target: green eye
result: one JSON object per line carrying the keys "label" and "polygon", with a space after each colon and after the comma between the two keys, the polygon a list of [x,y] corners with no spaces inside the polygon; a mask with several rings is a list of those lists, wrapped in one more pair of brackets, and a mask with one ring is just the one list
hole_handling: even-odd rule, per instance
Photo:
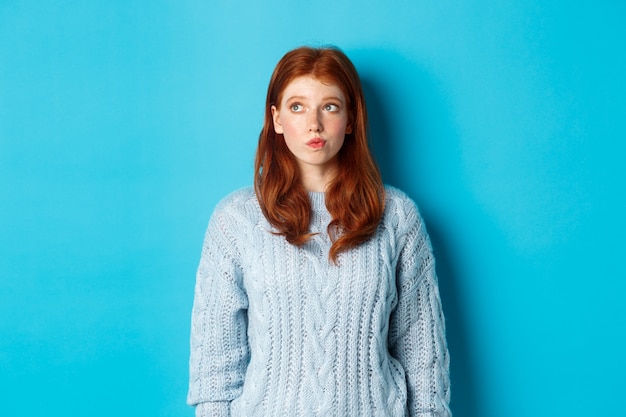
{"label": "green eye", "polygon": [[324,108],[326,111],[335,112],[339,111],[339,106],[338,106],[334,104],[326,104]]}
{"label": "green eye", "polygon": [[291,111],[298,112],[302,110],[302,105],[300,104],[292,104],[290,107]]}

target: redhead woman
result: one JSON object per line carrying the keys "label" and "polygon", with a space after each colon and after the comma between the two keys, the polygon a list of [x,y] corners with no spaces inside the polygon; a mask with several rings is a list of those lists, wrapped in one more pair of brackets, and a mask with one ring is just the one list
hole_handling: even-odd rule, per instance
{"label": "redhead woman", "polygon": [[192,315],[189,404],[196,407],[196,417],[336,416],[450,417],[449,358],[432,248],[424,223],[414,202],[398,189],[384,185],[368,146],[368,121],[364,97],[357,70],[340,49],[302,47],[288,52],[278,63],[269,83],[264,122],[256,154],[254,186],[236,191],[219,202],[208,225],[197,275]]}

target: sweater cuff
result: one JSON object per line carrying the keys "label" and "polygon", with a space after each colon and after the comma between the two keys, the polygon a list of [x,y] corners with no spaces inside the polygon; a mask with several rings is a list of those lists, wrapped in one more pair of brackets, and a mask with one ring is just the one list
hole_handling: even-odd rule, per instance
{"label": "sweater cuff", "polygon": [[221,401],[217,402],[207,402],[199,403],[196,407],[196,411],[195,413],[196,417],[230,417],[230,402],[226,401]]}

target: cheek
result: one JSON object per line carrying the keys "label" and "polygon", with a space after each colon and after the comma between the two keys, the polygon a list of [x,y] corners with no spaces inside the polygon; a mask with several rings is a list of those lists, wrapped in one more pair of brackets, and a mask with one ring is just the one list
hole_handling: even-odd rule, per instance
{"label": "cheek", "polygon": [[291,118],[284,118],[284,120],[281,120],[281,124],[284,132],[283,134],[286,136],[292,136],[297,132],[298,128],[296,121],[295,121]]}
{"label": "cheek", "polygon": [[283,130],[283,135],[282,133],[283,139],[285,144],[289,150],[293,152],[295,147],[297,146],[299,136],[297,127],[294,125],[293,121],[287,121],[282,124]]}
{"label": "cheek", "polygon": [[341,133],[345,134],[347,130],[347,120],[333,120],[330,126],[332,126],[332,130],[338,134]]}

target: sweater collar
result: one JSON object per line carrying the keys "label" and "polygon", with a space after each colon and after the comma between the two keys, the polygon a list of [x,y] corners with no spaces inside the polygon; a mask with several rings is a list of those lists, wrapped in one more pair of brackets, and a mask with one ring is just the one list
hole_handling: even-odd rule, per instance
{"label": "sweater collar", "polygon": [[310,192],[312,191],[308,192],[308,193],[311,203],[311,207],[313,211],[327,211],[327,209],[325,203],[325,193],[323,192]]}

